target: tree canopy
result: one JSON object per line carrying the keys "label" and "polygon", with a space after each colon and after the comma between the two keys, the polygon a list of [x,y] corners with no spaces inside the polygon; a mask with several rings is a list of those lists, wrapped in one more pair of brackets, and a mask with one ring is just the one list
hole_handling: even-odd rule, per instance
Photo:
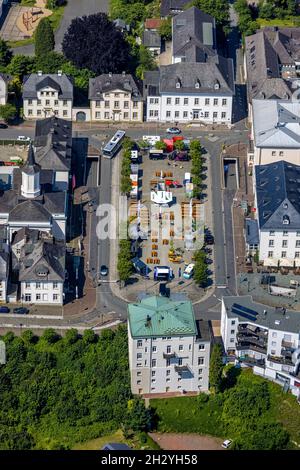
{"label": "tree canopy", "polygon": [[212,349],[212,351],[210,359],[210,366],[209,375],[210,387],[216,392],[217,392],[221,391],[222,379],[222,374],[224,366],[223,363],[222,356],[223,356],[222,352],[222,348],[220,344],[215,344]]}
{"label": "tree canopy", "polygon": [[130,58],[129,49],[129,45],[125,40],[123,35],[108,18],[106,14],[102,13],[98,13],[93,15],[73,19],[71,24],[64,37],[62,45],[62,49],[65,56],[68,59],[77,67],[82,68],[86,68],[97,74],[106,73],[118,73],[128,70]]}
{"label": "tree canopy", "polygon": [[54,34],[51,24],[48,18],[43,18],[39,23],[36,30],[34,35],[35,49],[35,54],[37,57],[45,55],[54,50],[55,43]]}
{"label": "tree canopy", "polygon": [[4,67],[7,66],[10,61],[12,57],[12,52],[8,46],[7,42],[0,38],[0,67]]}

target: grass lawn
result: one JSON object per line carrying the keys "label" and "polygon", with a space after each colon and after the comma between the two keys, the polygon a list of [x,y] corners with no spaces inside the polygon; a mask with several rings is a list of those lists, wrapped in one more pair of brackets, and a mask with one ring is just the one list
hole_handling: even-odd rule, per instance
{"label": "grass lawn", "polygon": [[106,443],[113,442],[122,443],[126,444],[132,448],[136,449],[155,450],[161,449],[147,434],[147,442],[142,444],[141,444],[140,440],[137,436],[132,439],[125,439],[121,430],[119,430],[114,433],[109,435],[104,436],[81,443],[76,444],[71,450],[98,450],[102,448]]}
{"label": "grass lawn", "polygon": [[269,26],[287,27],[298,26],[297,21],[299,22],[299,16],[294,16],[296,17],[291,16],[293,17],[288,17],[284,19],[272,19],[270,20],[259,18],[255,21],[259,24],[261,28]]}

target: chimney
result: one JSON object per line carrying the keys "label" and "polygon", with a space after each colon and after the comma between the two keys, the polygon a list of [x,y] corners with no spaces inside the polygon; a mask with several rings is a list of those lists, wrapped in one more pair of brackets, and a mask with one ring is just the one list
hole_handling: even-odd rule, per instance
{"label": "chimney", "polygon": [[43,74],[41,70],[38,71],[38,76],[42,76],[42,74]]}
{"label": "chimney", "polygon": [[112,77],[112,72],[109,72],[108,76],[109,74],[109,77]]}
{"label": "chimney", "polygon": [[62,76],[62,70],[58,70],[58,71],[57,75],[60,76]]}
{"label": "chimney", "polygon": [[125,78],[126,73],[124,70],[122,73],[123,78],[124,76]]}
{"label": "chimney", "polygon": [[267,310],[265,309],[264,308],[263,312],[266,317],[267,314]]}

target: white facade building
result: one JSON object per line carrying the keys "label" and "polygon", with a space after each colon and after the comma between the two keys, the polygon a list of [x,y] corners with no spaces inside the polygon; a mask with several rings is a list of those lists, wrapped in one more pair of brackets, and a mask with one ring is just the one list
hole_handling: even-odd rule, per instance
{"label": "white facade building", "polygon": [[[0,105],[4,105],[7,103],[8,91],[8,83],[10,79],[10,76],[6,74],[2,73],[0,73]],[[1,13],[0,15],[1,17]]]}
{"label": "white facade building", "polygon": [[131,378],[131,389],[134,394],[178,393],[207,391],[209,384],[209,366],[211,335],[210,324],[205,321],[195,321],[193,310],[191,302],[185,301],[172,301],[164,297],[153,297],[144,298],[139,304],[128,304],[128,328],[129,358]]}
{"label": "white facade building", "polygon": [[38,74],[32,74],[24,78],[23,87],[23,114],[26,119],[41,119],[52,116],[56,116],[63,119],[72,120],[73,93],[73,85],[72,81],[67,75],[60,72],[57,74],[43,74],[42,72],[38,72]]}
{"label": "white facade building", "polygon": [[222,302],[221,325],[221,333],[225,350],[229,356],[248,366],[252,366],[254,372],[283,385],[292,392],[295,396],[299,397],[300,387],[300,313],[279,308],[271,307],[253,302],[251,295],[237,297],[223,297]]}
{"label": "white facade building", "polygon": [[189,63],[188,66],[182,62],[167,66],[162,66],[158,72],[145,72],[144,93],[147,100],[147,121],[176,122],[194,122],[212,124],[230,124],[232,119],[232,105],[234,92],[233,67],[231,60],[219,57],[219,63],[212,62],[200,63]]}

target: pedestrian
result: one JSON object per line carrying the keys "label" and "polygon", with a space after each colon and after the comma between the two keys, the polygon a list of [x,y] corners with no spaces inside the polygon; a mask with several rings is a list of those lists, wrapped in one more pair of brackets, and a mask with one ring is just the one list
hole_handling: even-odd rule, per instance
{"label": "pedestrian", "polygon": [[180,279],[181,275],[181,267],[179,267],[178,270],[178,276]]}

